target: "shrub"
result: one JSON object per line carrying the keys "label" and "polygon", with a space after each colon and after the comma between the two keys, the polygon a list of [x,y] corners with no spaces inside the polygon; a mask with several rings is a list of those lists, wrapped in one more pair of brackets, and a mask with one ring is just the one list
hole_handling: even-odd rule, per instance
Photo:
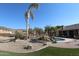
{"label": "shrub", "polygon": [[47,36],[43,36],[45,35],[41,36],[38,40],[40,40],[49,41],[49,37]]}
{"label": "shrub", "polygon": [[24,34],[17,31],[15,33],[15,38],[18,39],[24,39],[26,37],[23,35]]}

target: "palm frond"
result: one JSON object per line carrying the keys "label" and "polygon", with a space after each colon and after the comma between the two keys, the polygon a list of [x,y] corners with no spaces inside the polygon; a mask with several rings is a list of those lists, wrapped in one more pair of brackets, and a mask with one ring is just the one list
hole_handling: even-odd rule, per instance
{"label": "palm frond", "polygon": [[27,19],[31,18],[30,17],[30,10],[28,10],[27,12],[26,10],[25,17]]}
{"label": "palm frond", "polygon": [[28,19],[28,12],[25,12],[25,18]]}
{"label": "palm frond", "polygon": [[38,9],[39,4],[37,3],[33,3],[29,6],[28,10],[32,8],[34,8]]}
{"label": "palm frond", "polygon": [[[34,18],[34,14],[33,16],[32,8],[33,8],[37,9],[39,4],[37,3],[31,3],[33,4],[29,4],[31,5],[29,6],[27,11],[25,13],[25,17],[27,20],[30,16],[33,20]],[[29,16],[28,14],[29,12]]]}
{"label": "palm frond", "polygon": [[32,11],[30,11],[30,16],[33,20],[34,19],[34,15]]}

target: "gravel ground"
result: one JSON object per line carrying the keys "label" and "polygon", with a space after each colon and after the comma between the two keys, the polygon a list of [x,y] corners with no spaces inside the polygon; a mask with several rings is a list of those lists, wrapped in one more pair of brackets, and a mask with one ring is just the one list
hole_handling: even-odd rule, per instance
{"label": "gravel ground", "polygon": [[[79,48],[79,40],[74,40],[70,42],[61,42],[57,43],[47,42],[47,46],[46,44],[44,47],[42,43],[30,43],[28,44],[32,45],[32,49],[27,50],[23,48],[28,45],[27,43],[29,42],[26,40],[18,40],[20,39],[16,40],[16,42],[12,42],[4,43],[0,43],[0,51],[7,51],[19,53],[27,53],[37,51],[41,49],[45,48],[49,46],[57,47],[64,48]],[[9,37],[0,37],[0,41],[3,40],[7,40],[11,38]],[[68,39],[67,37],[66,39]]]}
{"label": "gravel ground", "polygon": [[[47,45],[45,46],[44,47],[42,43],[29,43],[31,46],[32,44],[32,49],[26,50],[28,49],[24,49],[24,47],[28,45],[27,43],[28,43],[27,40],[18,40],[20,39],[16,40],[16,42],[10,42],[6,43],[8,42],[4,43],[0,43],[0,51],[7,51],[19,53],[26,53],[30,52],[37,51],[46,47],[47,47]],[[0,37],[0,42],[2,40],[6,40],[7,38],[7,40],[11,38],[9,37],[7,37],[3,38],[5,37]]]}

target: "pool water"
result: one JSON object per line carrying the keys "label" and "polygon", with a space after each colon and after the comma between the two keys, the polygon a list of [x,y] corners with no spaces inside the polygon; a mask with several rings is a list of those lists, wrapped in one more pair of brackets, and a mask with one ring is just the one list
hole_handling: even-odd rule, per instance
{"label": "pool water", "polygon": [[60,37],[55,37],[54,39],[57,41],[63,41],[66,40]]}

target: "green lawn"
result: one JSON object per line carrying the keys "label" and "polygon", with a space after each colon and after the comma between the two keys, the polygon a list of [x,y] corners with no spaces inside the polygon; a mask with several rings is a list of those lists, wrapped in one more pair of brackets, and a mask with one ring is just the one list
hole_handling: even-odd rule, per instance
{"label": "green lawn", "polygon": [[42,49],[42,50],[30,53],[19,53],[7,52],[2,51],[0,52],[0,56],[73,56],[71,55],[76,56],[74,55],[78,56],[79,56],[79,48],[74,49],[64,48],[58,48],[52,47],[48,47],[44,49]]}

